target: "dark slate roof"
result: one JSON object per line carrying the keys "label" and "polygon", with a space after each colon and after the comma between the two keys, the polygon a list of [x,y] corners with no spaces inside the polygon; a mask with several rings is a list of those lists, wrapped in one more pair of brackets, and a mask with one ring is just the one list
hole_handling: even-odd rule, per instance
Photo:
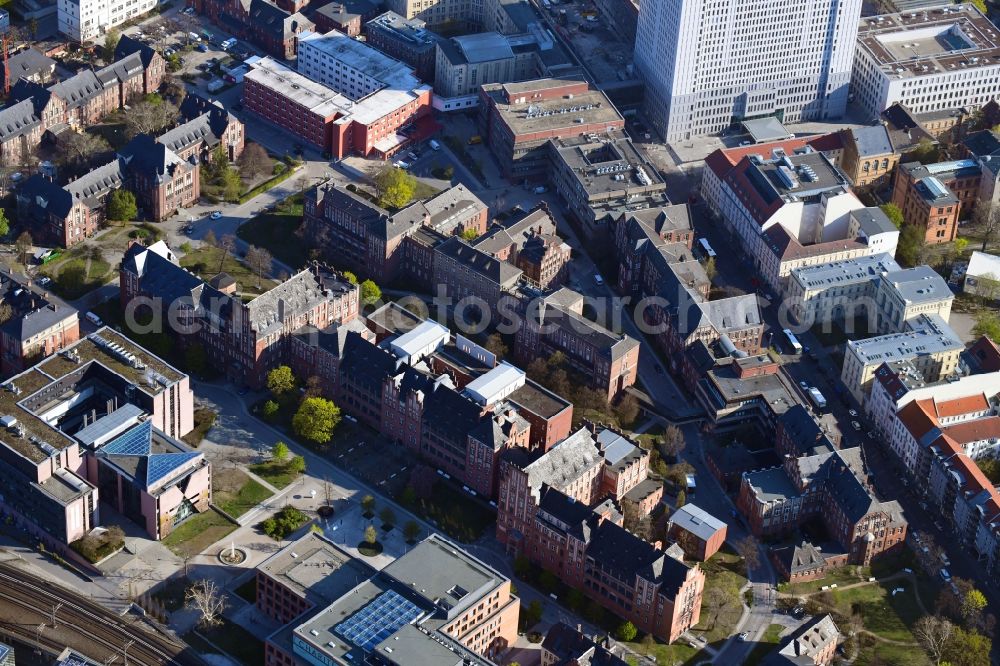
{"label": "dark slate roof", "polygon": [[105,86],[93,70],[83,70],[72,77],[50,87],[49,91],[65,102],[67,110],[82,106],[88,101],[103,92]]}
{"label": "dark slate roof", "polygon": [[54,69],[56,62],[51,58],[32,48],[28,48],[12,56],[8,60],[10,75],[10,81],[14,82],[22,77],[49,76]]}
{"label": "dark slate roof", "polygon": [[19,205],[19,214],[26,212],[23,207],[27,205],[29,210],[36,212],[43,212],[63,219],[68,215],[73,205],[73,197],[70,193],[47,177],[40,174],[34,174],[21,184],[17,193]]}
{"label": "dark slate roof", "polygon": [[104,87],[115,85],[120,82],[125,82],[141,75],[144,70],[144,66],[142,57],[140,53],[136,52],[126,56],[95,72],[96,78],[101,82]]}
{"label": "dark slate roof", "polygon": [[491,280],[502,285],[513,283],[523,272],[508,262],[498,260],[486,253],[474,248],[457,236],[453,236],[436,247],[435,251],[446,256]]}
{"label": "dark slate roof", "polygon": [[148,67],[157,54],[155,50],[150,46],[127,35],[122,35],[115,49],[114,56],[115,60],[120,60],[132,55],[138,54],[141,62],[144,67]]}
{"label": "dark slate roof", "polygon": [[777,561],[781,564],[789,576],[825,565],[825,558],[811,543],[804,541],[797,545],[790,545],[782,547],[774,548],[772,552]]}
{"label": "dark slate roof", "polygon": [[832,452],[836,448],[811,415],[809,411],[801,404],[795,404],[778,417],[778,427],[784,430],[788,438],[797,448],[798,456],[813,455]]}
{"label": "dark slate roof", "polygon": [[551,518],[560,523],[558,527],[582,541],[587,541],[591,532],[590,520],[593,515],[593,511],[588,505],[577,501],[556,489],[543,485],[540,494],[538,510],[546,518]]}
{"label": "dark slate roof", "polygon": [[0,142],[15,138],[33,130],[42,124],[32,99],[25,99],[14,103],[0,111]]}
{"label": "dark slate roof", "polygon": [[[649,543],[608,520],[603,520],[592,529],[591,539],[586,551],[587,557],[595,560],[601,568],[620,580],[631,581],[637,576],[661,585],[661,590],[668,596],[682,585],[686,579],[689,567],[669,556]],[[595,514],[591,522],[598,522]]]}
{"label": "dark slate roof", "polygon": [[192,166],[181,159],[165,145],[159,142],[151,136],[146,134],[140,134],[134,138],[118,152],[128,170],[143,174],[147,178],[157,181],[172,179],[176,168],[188,169]]}
{"label": "dark slate roof", "polygon": [[627,666],[627,662],[614,655],[605,648],[563,622],[558,622],[550,628],[542,644],[543,650],[555,658],[555,662],[549,662],[550,666]]}
{"label": "dark slate roof", "polygon": [[222,109],[216,109],[221,113],[214,113],[208,112],[183,123],[159,136],[156,141],[168,147],[171,151],[178,153],[196,144],[203,142],[211,149],[220,143],[222,133],[228,124],[228,115]]}
{"label": "dark slate roof", "polygon": [[283,41],[300,30],[312,29],[315,25],[308,19],[300,13],[290,14],[277,6],[265,0],[251,0],[249,8],[249,21],[264,28],[274,38]]}
{"label": "dark slate roof", "polygon": [[550,331],[561,329],[568,331],[571,337],[583,339],[599,353],[603,354],[613,361],[623,357],[639,344],[635,339],[627,335],[619,335],[582,316],[551,301],[546,301],[543,307],[539,308],[533,316],[540,326],[544,326]]}
{"label": "dark slate roof", "polygon": [[77,316],[77,311],[60,300],[49,295],[42,295],[28,286],[26,278],[2,273],[0,277],[0,302],[10,306],[12,316],[0,326],[6,335],[23,342],[48,329],[66,319]]}
{"label": "dark slate roof", "polygon": [[972,154],[976,156],[981,156],[994,155],[1000,152],[1000,136],[992,130],[983,130],[969,135],[962,141],[962,145]]}
{"label": "dark slate roof", "polygon": [[[193,302],[200,299],[204,283],[196,276],[187,271],[171,260],[173,256],[163,243],[162,250],[157,243],[152,249],[136,244],[127,249],[122,261],[122,270],[133,274],[139,277],[141,291],[150,296],[159,297],[164,303],[169,304],[181,300]],[[165,250],[169,255],[165,257],[158,252]],[[219,292],[213,292],[224,298],[229,298]]]}
{"label": "dark slate roof", "polygon": [[21,102],[28,101],[32,106],[34,115],[41,118],[44,110],[50,100],[51,92],[40,84],[26,79],[19,79],[12,87],[7,99],[7,109],[11,108]]}

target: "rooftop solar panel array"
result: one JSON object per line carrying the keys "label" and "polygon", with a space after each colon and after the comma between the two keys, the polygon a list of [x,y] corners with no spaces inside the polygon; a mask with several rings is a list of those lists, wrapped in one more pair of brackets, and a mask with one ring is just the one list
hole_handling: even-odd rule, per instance
{"label": "rooftop solar panel array", "polygon": [[172,471],[191,460],[197,458],[200,454],[196,452],[185,452],[187,453],[157,454],[149,456],[147,463],[146,486],[150,487],[157,481],[168,475]]}
{"label": "rooftop solar panel array", "polygon": [[100,450],[104,453],[110,455],[149,455],[151,450],[152,430],[152,421],[144,421],[120,436],[112,440]]}
{"label": "rooftop solar panel array", "polygon": [[391,589],[379,595],[349,618],[334,627],[334,631],[346,640],[368,652],[373,651],[375,647],[405,625],[415,621],[423,612],[418,606]]}

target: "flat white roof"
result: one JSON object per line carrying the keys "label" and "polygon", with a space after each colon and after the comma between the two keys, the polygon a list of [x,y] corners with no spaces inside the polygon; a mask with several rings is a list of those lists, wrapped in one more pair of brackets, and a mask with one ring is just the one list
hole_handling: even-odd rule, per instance
{"label": "flat white roof", "polygon": [[323,34],[312,32],[301,33],[298,39],[299,58],[307,57],[309,49],[314,49],[321,55],[345,65],[377,81],[382,85],[381,89],[365,97],[349,102],[344,111],[353,121],[368,125],[390,114],[397,109],[417,99],[420,95],[430,91],[430,87],[419,80],[410,66],[344,34],[336,31]]}
{"label": "flat white roof", "polygon": [[393,340],[390,345],[394,353],[400,356],[411,356],[439,346],[448,340],[450,332],[446,327],[430,320],[425,321]]}
{"label": "flat white roof", "polygon": [[354,121],[364,125],[369,125],[381,118],[389,115],[395,110],[413,101],[431,87],[418,83],[418,88],[407,90],[390,87],[382,89],[358,101],[354,101],[334,89],[307,77],[269,57],[247,60],[252,69],[244,77],[264,86],[324,117],[339,116],[336,122],[343,123]]}
{"label": "flat white roof", "polygon": [[466,386],[465,391],[468,395],[481,404],[491,404],[512,392],[525,384],[526,376],[523,371],[505,362],[503,362],[485,374],[475,379]]}
{"label": "flat white roof", "polygon": [[332,89],[306,77],[270,57],[248,59],[251,70],[245,75],[246,79],[262,85],[324,117],[351,114],[351,100]]}
{"label": "flat white roof", "polygon": [[1000,256],[990,254],[978,251],[974,251],[969,262],[966,274],[975,277],[981,277],[991,275],[1000,280]]}

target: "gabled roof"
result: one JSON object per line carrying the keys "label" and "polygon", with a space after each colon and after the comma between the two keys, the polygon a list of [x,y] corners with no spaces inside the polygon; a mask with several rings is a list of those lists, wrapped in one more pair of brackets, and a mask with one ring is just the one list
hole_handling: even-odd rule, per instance
{"label": "gabled roof", "polygon": [[23,77],[30,78],[37,76],[48,76],[54,69],[56,61],[33,48],[29,48],[9,57],[8,61],[10,81],[15,82]]}
{"label": "gabled roof", "polygon": [[159,142],[150,135],[146,134],[140,134],[134,138],[118,152],[125,168],[157,183],[174,178],[176,169],[187,170],[193,168],[191,164],[183,160],[164,144]]}
{"label": "gabled roof", "polygon": [[249,6],[249,22],[261,27],[273,37],[283,42],[298,32],[314,29],[315,24],[300,13],[290,13],[271,3],[266,0],[251,0]]}
{"label": "gabled roof", "polygon": [[486,253],[473,247],[456,235],[441,243],[435,248],[435,252],[448,257],[464,266],[470,270],[483,276],[500,285],[510,285],[522,274],[521,270],[506,261],[501,261]]}
{"label": "gabled roof", "polygon": [[36,111],[33,99],[25,99],[13,103],[0,111],[0,142],[5,142],[29,132],[41,125],[40,117]]}
{"label": "gabled roof", "polygon": [[157,52],[150,46],[127,35],[122,35],[119,40],[114,53],[115,60],[120,60],[132,55],[138,54],[140,61],[144,67],[148,67],[157,55]]}

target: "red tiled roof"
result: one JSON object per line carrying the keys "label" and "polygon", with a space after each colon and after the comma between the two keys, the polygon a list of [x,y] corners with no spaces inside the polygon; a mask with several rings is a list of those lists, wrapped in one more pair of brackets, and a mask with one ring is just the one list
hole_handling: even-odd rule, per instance
{"label": "red tiled roof", "polygon": [[957,442],[963,445],[973,442],[996,438],[1000,438],[1000,417],[995,416],[968,421],[942,428],[943,433],[952,438]]}
{"label": "red tiled roof", "polygon": [[933,406],[933,400],[924,400],[912,401],[897,413],[897,418],[916,440],[920,440],[925,434],[937,426],[936,420],[932,414]]}
{"label": "red tiled roof", "polygon": [[937,418],[944,418],[988,410],[989,404],[986,398],[983,394],[973,395],[941,402],[934,401],[934,406]]}

